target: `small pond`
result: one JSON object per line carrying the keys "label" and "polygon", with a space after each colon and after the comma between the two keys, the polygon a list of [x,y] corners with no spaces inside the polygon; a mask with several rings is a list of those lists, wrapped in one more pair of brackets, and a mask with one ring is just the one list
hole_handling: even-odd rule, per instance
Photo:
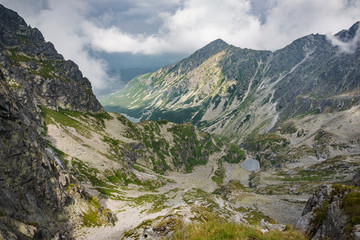
{"label": "small pond", "polygon": [[244,162],[241,163],[241,167],[248,171],[255,171],[260,169],[260,166],[259,161],[251,158],[246,159]]}
{"label": "small pond", "polygon": [[119,113],[122,115],[132,122],[135,123],[137,123],[141,120],[139,118],[135,118],[127,115],[123,113]]}

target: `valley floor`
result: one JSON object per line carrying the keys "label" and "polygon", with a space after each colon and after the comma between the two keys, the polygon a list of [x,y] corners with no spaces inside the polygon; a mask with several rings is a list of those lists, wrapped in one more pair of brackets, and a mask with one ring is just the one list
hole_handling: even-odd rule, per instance
{"label": "valley floor", "polygon": [[[310,195],[266,195],[253,193],[250,188],[245,188],[247,190],[238,192],[232,196],[230,201],[212,192],[220,187],[211,179],[217,166],[216,163],[216,157],[212,157],[208,164],[203,166],[197,166],[192,173],[184,174],[173,172],[169,173],[166,178],[173,180],[156,191],[139,191],[137,186],[133,185],[126,188],[121,189],[124,199],[129,198],[126,201],[109,199],[101,199],[101,204],[115,212],[118,219],[115,226],[100,227],[79,229],[76,238],[81,239],[97,240],[104,239],[125,239],[131,233],[135,233],[129,237],[130,238],[137,236],[133,229],[139,230],[138,234],[144,230],[143,224],[147,220],[158,219],[176,213],[181,215],[186,219],[192,219],[192,213],[191,207],[198,205],[206,206],[211,204],[215,205],[216,211],[225,212],[231,212],[231,216],[235,222],[244,222],[245,213],[236,212],[237,208],[242,207],[246,209],[256,209],[273,219],[278,223],[287,224],[294,224],[301,214],[305,203]],[[225,184],[232,180],[240,181],[244,186],[248,186],[248,182],[250,173],[240,167],[240,164],[230,164],[226,163],[226,170]],[[145,204],[141,204],[135,203],[132,199],[144,199],[149,198],[149,195],[158,196]],[[89,185],[87,189],[91,194],[98,194]],[[206,198],[199,197],[196,192],[200,189]]]}
{"label": "valley floor", "polygon": [[[163,174],[155,171],[151,161],[145,161],[147,155],[155,156],[154,152],[148,153],[145,144],[150,138],[155,149],[159,142],[171,149],[178,144],[174,130],[181,125],[165,122],[145,122],[134,124],[117,114],[111,114],[111,118],[100,120],[92,116],[84,116],[78,113],[59,113],[48,110],[45,119],[47,123],[47,139],[52,146],[60,152],[69,170],[75,175],[90,194],[99,198],[101,205],[115,213],[118,220],[114,226],[81,226],[76,229],[74,235],[75,239],[139,239],[145,230],[171,216],[177,216],[185,223],[195,222],[199,217],[201,209],[234,222],[258,226],[263,219],[270,223],[287,224],[294,225],[300,217],[306,202],[317,187],[323,184],[350,180],[359,164],[360,156],[356,151],[359,147],[350,145],[344,150],[337,150],[326,160],[312,155],[303,156],[300,148],[299,159],[284,162],[281,169],[272,166],[252,173],[240,167],[241,163],[231,163],[221,160],[225,153],[223,149],[211,153],[206,164],[195,166],[187,174],[184,168],[177,171],[165,170]],[[339,113],[338,119],[342,119],[346,113],[355,118],[343,127],[337,127],[336,131],[328,128],[319,119],[316,123],[312,116],[306,116],[298,121],[305,130],[303,135],[288,134],[291,142],[296,146],[304,143],[310,146],[322,141],[320,133],[325,133],[323,138],[327,140],[327,131],[335,132],[358,124],[358,119],[350,110]],[[189,130],[188,125],[184,124],[178,134]],[[198,132],[193,132],[200,141],[206,138]],[[270,133],[269,137],[280,137]],[[171,157],[165,157],[168,164]],[[346,157],[350,149],[352,154]],[[183,141],[180,146],[187,146]],[[212,143],[217,141],[211,138]]]}

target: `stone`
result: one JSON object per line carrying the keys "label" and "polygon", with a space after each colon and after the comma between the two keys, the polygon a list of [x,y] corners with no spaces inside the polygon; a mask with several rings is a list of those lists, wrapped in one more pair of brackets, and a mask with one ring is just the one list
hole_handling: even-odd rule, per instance
{"label": "stone", "polygon": [[[57,234],[65,239],[71,239],[73,224],[69,219],[78,214],[68,209],[72,203],[81,202],[84,206],[90,204],[85,200],[89,197],[82,192],[73,197],[68,195],[66,189],[71,183],[76,183],[75,178],[65,168],[55,154],[46,150],[48,145],[41,134],[44,126],[39,105],[48,108],[57,109],[61,107],[68,110],[75,110],[90,113],[102,113],[103,109],[92,92],[89,80],[83,77],[76,64],[66,60],[57,52],[52,44],[45,41],[40,31],[29,27],[17,13],[0,5],[0,230],[0,239],[50,239]],[[115,218],[109,217],[109,221]]]}

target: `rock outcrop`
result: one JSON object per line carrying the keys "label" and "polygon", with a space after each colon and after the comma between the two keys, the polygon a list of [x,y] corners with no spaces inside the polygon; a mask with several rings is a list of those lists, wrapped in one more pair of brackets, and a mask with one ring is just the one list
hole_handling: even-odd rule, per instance
{"label": "rock outcrop", "polygon": [[36,105],[46,106],[56,110],[59,107],[74,110],[88,112],[96,112],[103,111],[101,106],[92,92],[91,84],[88,79],[84,78],[77,65],[73,62],[69,60],[65,61],[62,55],[58,54],[52,43],[46,42],[40,31],[27,25],[23,19],[16,13],[0,5],[0,68],[6,81],[12,88],[16,90],[15,92],[24,104],[32,102]]}
{"label": "rock outcrop", "polygon": [[[110,222],[114,220],[113,216],[107,211],[100,207],[92,197],[85,193],[82,187],[78,185],[77,180],[69,173],[53,151],[46,150],[49,146],[41,134],[44,132],[39,105],[55,109],[60,107],[74,110],[90,112],[103,112],[102,108],[92,92],[90,82],[84,78],[78,68],[73,62],[64,60],[62,56],[58,54],[52,44],[44,41],[42,34],[37,30],[26,25],[25,21],[14,12],[0,5],[0,239],[71,239],[73,227],[83,223],[82,215],[85,215],[88,208],[93,212],[99,215],[103,222]],[[83,207],[76,210],[70,206],[76,204]]]}
{"label": "rock outcrop", "polygon": [[360,206],[360,190],[357,186],[359,185],[359,178],[360,174],[356,174],[350,184],[346,185],[340,184],[336,184],[329,186],[324,185],[319,188],[308,201],[303,211],[302,216],[295,226],[313,240],[330,239],[358,239],[359,234],[359,229],[358,225],[360,224],[359,214]]}

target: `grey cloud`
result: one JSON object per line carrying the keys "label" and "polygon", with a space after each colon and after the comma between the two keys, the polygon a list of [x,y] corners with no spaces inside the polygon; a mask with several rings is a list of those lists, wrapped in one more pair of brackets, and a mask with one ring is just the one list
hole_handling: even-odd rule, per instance
{"label": "grey cloud", "polygon": [[61,54],[77,62],[83,72],[92,82],[95,90],[100,90],[114,80],[107,73],[109,69],[107,62],[99,55],[89,54],[95,52],[145,54],[149,56],[168,54],[189,54],[213,40],[220,38],[236,46],[249,48],[274,50],[285,46],[297,38],[312,33],[334,33],[342,29],[347,28],[357,21],[360,14],[360,0],[293,0],[191,0],[61,0],[0,0],[6,6],[13,9],[23,16],[27,22],[41,30],[47,40],[52,41]]}

